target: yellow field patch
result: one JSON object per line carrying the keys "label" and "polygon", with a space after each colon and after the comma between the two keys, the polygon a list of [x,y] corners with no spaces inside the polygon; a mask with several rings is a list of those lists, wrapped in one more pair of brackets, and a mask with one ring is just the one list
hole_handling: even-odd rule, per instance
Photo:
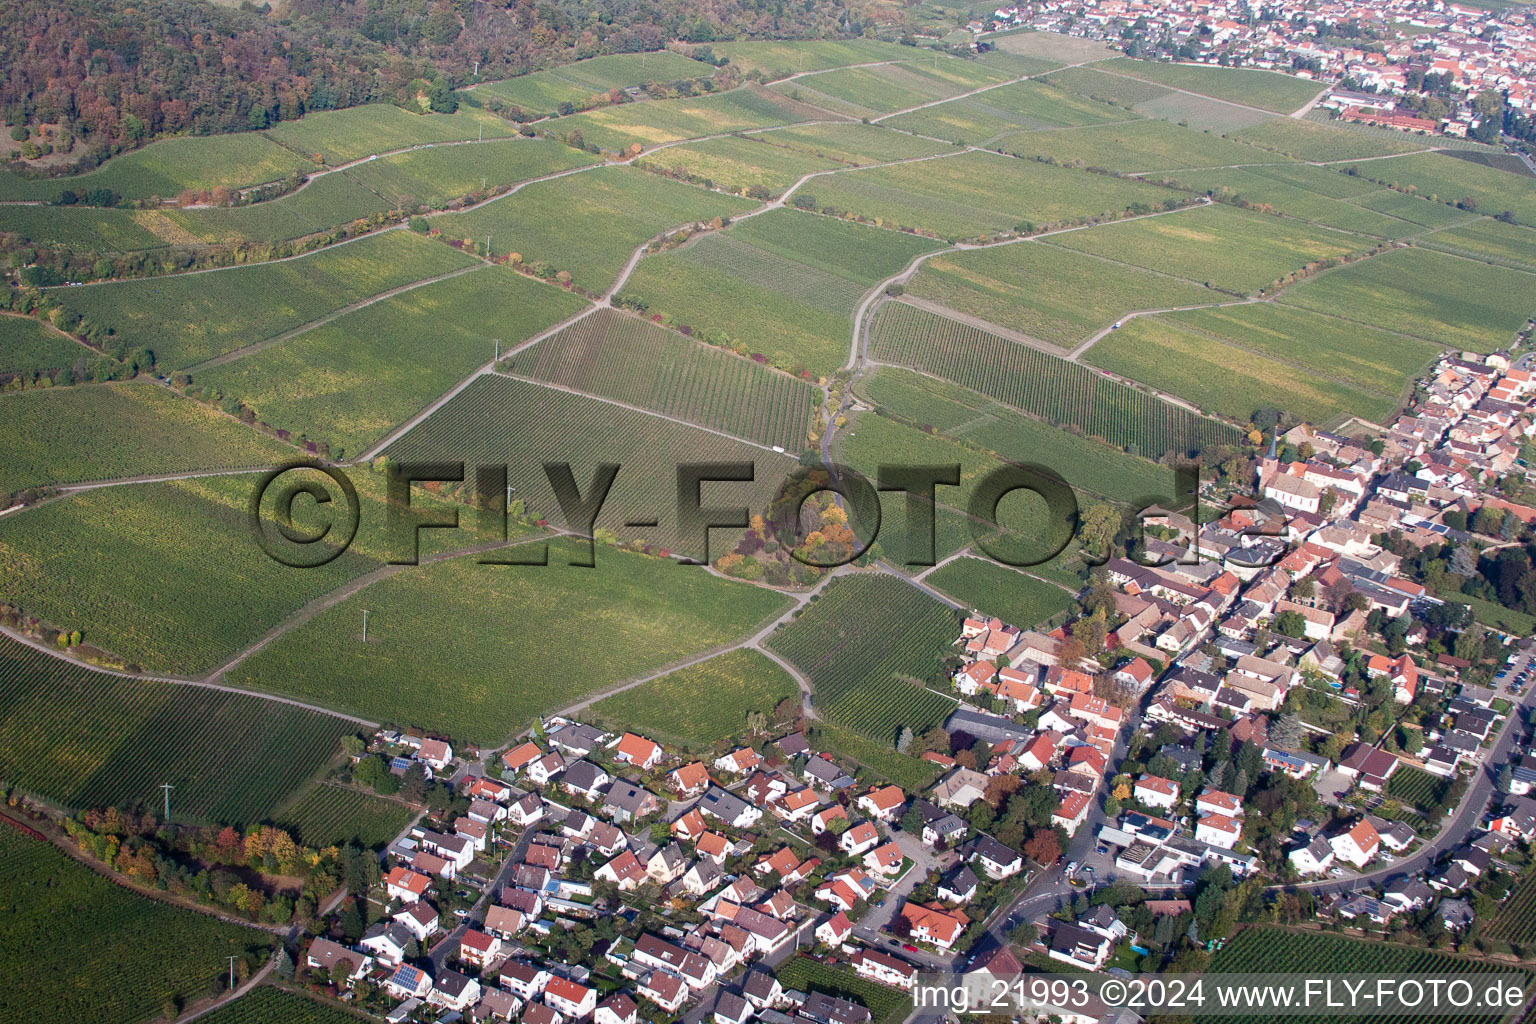
{"label": "yellow field patch", "polygon": [[131,218],[134,223],[170,244],[177,245],[196,245],[203,241],[200,237],[174,221],[163,212],[158,210],[139,210],[132,213]]}

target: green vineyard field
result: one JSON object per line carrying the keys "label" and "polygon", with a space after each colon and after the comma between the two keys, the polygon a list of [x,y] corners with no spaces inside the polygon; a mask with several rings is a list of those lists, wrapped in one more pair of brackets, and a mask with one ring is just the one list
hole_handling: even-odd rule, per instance
{"label": "green vineyard field", "polygon": [[279,826],[289,830],[302,845],[318,849],[333,845],[353,844],[370,849],[386,846],[416,817],[412,809],[392,800],[367,793],[326,784],[318,784],[308,790],[277,816]]}
{"label": "green vineyard field", "polygon": [[992,397],[1059,426],[1074,428],[1131,452],[1155,458],[1170,452],[1186,452],[1213,444],[1234,443],[1239,439],[1235,428],[1195,414],[1123,384],[1104,378],[1092,370],[900,302],[884,304],[878,313],[871,332],[873,357],[929,373]]}
{"label": "green vineyard field", "polygon": [[772,650],[790,660],[813,681],[813,703],[821,716],[873,740],[894,744],[903,725],[917,735],[944,719],[955,706],[951,700],[921,685],[936,671],[958,631],[956,613],[909,584],[888,575],[863,575],[835,579],[797,619],[778,630],[768,642]]}
{"label": "green vineyard field", "polygon": [[702,754],[729,740],[749,736],[745,717],[751,712],[763,712],[771,723],[777,703],[788,698],[798,703],[799,691],[795,682],[783,668],[756,650],[734,650],[601,700],[590,711],[596,719],[617,729],[628,728],[654,739],[671,743]]}
{"label": "green vineyard field", "polygon": [[7,951],[7,983],[0,991],[0,1020],[90,1021],[94,1024],[135,1024],[160,1017],[166,1000],[174,997],[186,1003],[213,990],[227,970],[231,953],[251,964],[259,961],[271,937],[257,930],[223,922],[211,916],[168,906],[122,888],[45,843],[0,825],[0,868],[7,880],[4,913],[0,915],[0,946]]}
{"label": "green vineyard field", "polygon": [[7,639],[0,648],[0,700],[8,710],[0,726],[0,779],[75,810],[113,807],[160,812],[163,782],[173,784],[172,810],[175,821],[245,825],[260,822],[339,752],[339,737],[358,727],[336,717],[252,697],[196,687],[135,680],[109,675],[45,655]]}
{"label": "green vineyard field", "polygon": [[740,356],[693,341],[649,321],[604,308],[586,317],[502,364],[509,372],[606,398],[610,398],[792,452],[803,447],[817,393],[809,384]]}

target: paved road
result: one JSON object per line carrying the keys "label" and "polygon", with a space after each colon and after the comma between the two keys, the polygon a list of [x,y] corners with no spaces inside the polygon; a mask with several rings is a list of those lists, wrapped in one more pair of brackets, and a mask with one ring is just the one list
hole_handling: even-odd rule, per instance
{"label": "paved road", "polygon": [[1495,793],[1495,783],[1498,767],[1509,758],[1520,729],[1519,720],[1532,709],[1536,709],[1536,686],[1528,686],[1523,699],[1511,708],[1494,743],[1479,767],[1465,796],[1449,820],[1444,823],[1437,837],[1406,858],[1362,874],[1338,879],[1328,879],[1272,888],[1303,889],[1319,894],[1334,894],[1354,891],[1366,884],[1380,884],[1402,875],[1419,873],[1430,868],[1440,855],[1461,845],[1479,825]]}
{"label": "paved road", "polygon": [[431,962],[433,977],[439,976],[445,965],[449,964],[456,955],[465,931],[472,926],[479,927],[484,921],[487,902],[494,902],[499,891],[522,861],[533,837],[538,831],[536,827],[531,826],[526,828],[494,877],[471,908],[467,917],[456,924],[454,928],[429,951],[428,958]]}

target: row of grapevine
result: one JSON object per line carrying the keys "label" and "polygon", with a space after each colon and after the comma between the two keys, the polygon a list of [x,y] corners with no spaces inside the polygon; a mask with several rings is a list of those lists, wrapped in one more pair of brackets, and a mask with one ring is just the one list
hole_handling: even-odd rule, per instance
{"label": "row of grapevine", "polygon": [[414,816],[412,809],[396,801],[355,790],[318,783],[279,816],[278,824],[288,830],[304,845],[316,848],[350,843],[367,848],[380,848],[395,838]]}
{"label": "row of grapevine", "polygon": [[688,340],[660,325],[606,308],[571,325],[513,358],[507,368],[516,374],[632,404],[738,436],[795,451],[802,447],[816,398],[815,389],[807,383],[731,353]]}
{"label": "row of grapevine", "polygon": [[112,806],[157,811],[162,807],[161,783],[172,784],[172,816],[178,821],[248,824],[260,821],[325,765],[349,724],[339,718],[240,694],[111,676],[60,660],[8,640],[0,650],[0,704],[7,712],[0,724],[0,780],[57,802],[78,809]]}
{"label": "row of grapevine", "polygon": [[758,286],[786,295],[815,308],[834,313],[850,312],[861,299],[866,289],[850,277],[834,274],[751,243],[731,233],[707,236],[683,253],[684,262],[711,267]]}
{"label": "row of grapevine", "polygon": [[942,720],[953,706],[949,700],[920,684],[937,669],[959,629],[953,612],[915,587],[892,576],[881,574],[842,577],[829,584],[815,604],[770,639],[770,647],[796,664],[814,683],[813,703],[831,720],[878,741],[893,742],[901,725],[919,732]]}
{"label": "row of grapevine", "polygon": [[1192,412],[1108,378],[1091,369],[902,302],[885,303],[877,314],[871,333],[873,358],[943,377],[1063,427],[1074,428],[1136,454],[1157,458],[1169,453],[1190,453],[1211,445],[1237,443],[1241,436],[1236,428]]}
{"label": "row of grapevine", "polygon": [[258,988],[202,1018],[205,1024],[356,1024],[358,1017],[338,1008],[301,995],[264,986]]}
{"label": "row of grapevine", "polygon": [[[1509,965],[1377,941],[1363,941],[1325,933],[1281,930],[1277,928],[1246,928],[1224,944],[1209,966],[1209,974],[1272,973],[1316,974],[1323,963],[1328,973],[1360,976],[1510,973]],[[1326,1024],[1371,1020],[1383,1024],[1400,1024],[1427,1019],[1420,1010],[1419,1014],[1398,1016],[1382,1014],[1365,1017],[1346,1013],[1308,1018]],[[1506,1014],[1497,1010],[1482,1014],[1456,1017],[1467,1024],[1497,1024]],[[1258,1018],[1234,1016],[1213,1019],[1234,1024]]]}
{"label": "row of grapevine", "polygon": [[1527,870],[1511,895],[1500,908],[1498,915],[1488,927],[1487,932],[1488,937],[1524,946],[1536,941],[1536,870]]}
{"label": "row of grapevine", "polygon": [[272,937],[263,932],[162,903],[124,888],[71,859],[52,845],[0,826],[0,872],[6,880],[5,914],[0,915],[0,945],[7,953],[6,984],[0,987],[0,1021],[85,1021],[127,1024],[159,1018],[168,999],[184,1004],[221,989],[220,980],[229,969],[228,956],[239,956],[251,971],[257,968]]}

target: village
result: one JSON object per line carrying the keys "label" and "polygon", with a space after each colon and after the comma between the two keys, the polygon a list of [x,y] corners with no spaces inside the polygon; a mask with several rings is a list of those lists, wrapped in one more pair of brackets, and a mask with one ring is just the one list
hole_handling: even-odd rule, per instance
{"label": "village", "polygon": [[382,730],[357,760],[382,756],[395,775],[418,770],[455,786],[455,816],[421,819],[391,844],[360,935],[331,930],[308,945],[305,967],[340,993],[400,1020],[454,1019],[635,1024],[639,1020],[844,1024],[874,1022],[878,991],[907,992],[921,971],[1125,970],[1154,968],[1197,919],[1189,896],[1203,887],[1285,886],[1271,912],[1450,944],[1507,892],[1536,836],[1536,768],[1529,710],[1536,653],[1529,640],[1475,623],[1467,606],[1439,596],[1536,521],[1536,507],[1494,496],[1532,434],[1536,378],[1500,357],[1445,356],[1424,378],[1416,403],[1378,438],[1361,441],[1302,425],[1272,432],[1252,487],[1196,518],[1154,506],[1128,552],[1096,569],[1075,621],[1045,633],[979,615],[965,618],[950,654],[955,712],[907,749],[944,772],[930,790],[910,793],[809,740],[807,722],[699,760],[640,735],[558,717],[490,756],[424,736]]}
{"label": "village", "polygon": [[1536,22],[1526,7],[1497,11],[1435,0],[1377,0],[1351,5],[1300,3],[1265,4],[1188,2],[1152,3],[1135,0],[1043,0],[1039,3],[1000,5],[989,18],[971,20],[968,26],[974,36],[1026,27],[1101,40],[1134,56],[1275,70],[1333,83],[1317,104],[1322,115],[1409,132],[1498,142],[1502,124],[1483,124],[1493,107],[1477,104],[1479,94],[1505,95],[1509,108],[1529,116],[1536,107]]}

